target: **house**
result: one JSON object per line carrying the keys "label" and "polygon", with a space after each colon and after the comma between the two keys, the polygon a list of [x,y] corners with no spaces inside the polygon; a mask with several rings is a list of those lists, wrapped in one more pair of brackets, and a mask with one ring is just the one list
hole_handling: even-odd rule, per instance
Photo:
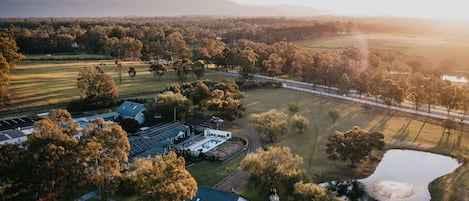
{"label": "house", "polygon": [[195,197],[187,201],[248,201],[247,199],[237,194],[231,192],[227,192],[214,189],[208,188],[202,186],[198,186],[198,189],[196,194]]}
{"label": "house", "polygon": [[0,145],[5,144],[20,144],[26,141],[27,139],[27,135],[20,130],[18,129],[13,129],[15,130],[1,131],[0,134]]}
{"label": "house", "polygon": [[456,84],[464,85],[463,86],[468,84],[468,81],[466,77],[464,76],[460,76],[446,75],[442,75],[441,78],[441,80],[446,80]]}
{"label": "house", "polygon": [[34,120],[28,117],[21,117],[19,118],[6,119],[0,120],[0,145],[3,144],[9,143],[10,144],[19,144],[27,140],[27,136],[33,133],[33,128]]}
{"label": "house", "polygon": [[9,130],[27,127],[32,127],[34,123],[34,120],[30,118],[26,117],[19,117],[21,118],[16,118],[0,120],[0,131]]}
{"label": "house", "polygon": [[145,120],[144,117],[144,113],[147,109],[144,104],[132,102],[130,101],[125,101],[117,108],[116,113],[118,113],[120,117],[122,117],[124,119],[135,119],[139,124],[143,124]]}

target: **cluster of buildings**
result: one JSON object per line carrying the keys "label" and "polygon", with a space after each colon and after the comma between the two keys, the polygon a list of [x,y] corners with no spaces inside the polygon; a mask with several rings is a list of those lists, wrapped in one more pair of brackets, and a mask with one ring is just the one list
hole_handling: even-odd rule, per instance
{"label": "cluster of buildings", "polygon": [[[130,160],[139,157],[149,157],[166,154],[169,150],[173,150],[180,154],[188,154],[191,156],[199,156],[199,154],[206,152],[222,144],[232,137],[230,132],[223,131],[206,128],[202,134],[194,134],[189,126],[179,122],[172,122],[170,123],[163,123],[148,127],[143,128],[134,136],[129,136],[129,142],[131,146],[129,153]],[[48,114],[39,114],[37,118],[32,118],[24,117],[12,119],[0,120],[0,145],[8,143],[11,144],[20,144],[26,141],[29,135],[34,132],[34,122]],[[90,122],[96,119],[101,118],[107,121],[116,121],[119,119],[134,119],[140,124],[144,124],[144,113],[146,109],[145,105],[129,101],[125,101],[113,112],[104,113],[96,115],[79,117],[74,119],[75,123],[79,124],[81,128],[86,128]],[[217,201],[221,200],[232,201],[248,201],[244,198],[234,193],[221,191],[214,189],[199,186],[197,194],[191,201]],[[79,134],[73,137],[78,139],[82,136]]]}

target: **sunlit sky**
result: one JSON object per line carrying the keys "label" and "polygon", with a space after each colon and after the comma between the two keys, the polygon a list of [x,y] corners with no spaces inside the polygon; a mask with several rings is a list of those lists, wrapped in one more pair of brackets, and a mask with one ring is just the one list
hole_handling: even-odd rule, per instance
{"label": "sunlit sky", "polygon": [[435,19],[456,19],[469,20],[469,0],[229,0],[237,3],[246,4],[275,5],[297,5],[313,7],[322,10],[328,10],[332,11],[338,15],[357,16],[394,16],[413,17]]}

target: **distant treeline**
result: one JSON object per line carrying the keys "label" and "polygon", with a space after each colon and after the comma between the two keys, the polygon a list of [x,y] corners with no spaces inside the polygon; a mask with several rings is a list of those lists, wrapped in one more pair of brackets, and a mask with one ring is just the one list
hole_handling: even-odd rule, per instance
{"label": "distant treeline", "polygon": [[109,55],[113,54],[106,45],[114,38],[125,41],[126,45],[137,49],[129,55],[119,55],[123,56],[149,56],[156,55],[155,48],[169,48],[167,38],[171,33],[180,32],[189,48],[193,49],[197,47],[204,38],[215,38],[229,45],[234,45],[238,40],[242,39],[269,44],[282,41],[293,42],[308,40],[316,40],[345,33],[358,32],[387,32],[410,33],[414,34],[435,32],[434,28],[436,22],[427,20],[388,18],[329,18],[325,17],[309,18],[287,18],[281,17],[259,18],[183,17],[171,18],[156,17],[152,18],[47,18],[17,19],[0,19],[0,28],[8,28],[12,29],[21,52],[27,54],[60,53],[78,52],[83,53],[105,54]]}

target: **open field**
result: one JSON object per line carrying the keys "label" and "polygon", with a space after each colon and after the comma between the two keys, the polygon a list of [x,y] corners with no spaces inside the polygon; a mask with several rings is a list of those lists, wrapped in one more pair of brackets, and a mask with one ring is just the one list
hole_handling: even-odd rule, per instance
{"label": "open field", "polygon": [[[11,72],[10,96],[11,100],[9,104],[6,108],[1,108],[0,110],[9,110],[66,102],[78,98],[76,91],[76,80],[78,77],[78,73],[81,68],[87,65],[97,66],[100,64],[106,64],[100,66],[106,73],[112,75],[119,90],[119,95],[130,95],[148,92],[157,91],[170,84],[179,82],[174,71],[169,71],[161,77],[161,80],[154,79],[152,74],[148,70],[149,64],[145,64],[140,62],[123,62],[122,83],[119,83],[119,78],[118,74],[115,70],[116,66],[112,60],[94,60],[92,61],[27,61],[19,63]],[[215,74],[207,73],[200,79],[208,79],[218,81],[227,78]],[[135,67],[137,74],[132,81],[127,72],[130,66]],[[197,76],[190,74],[187,78],[187,82],[195,81]]]}
{"label": "open field", "polygon": [[369,50],[374,51],[395,51],[410,55],[418,55],[423,56],[435,66],[444,58],[451,58],[456,60],[462,67],[469,67],[469,60],[466,54],[469,50],[469,39],[461,37],[460,38],[450,37],[443,37],[420,35],[386,34],[382,33],[366,34],[368,33],[358,34],[350,34],[337,36],[316,41],[306,41],[302,43],[303,47],[316,51],[341,51],[347,47],[356,47],[365,51]]}
{"label": "open field", "polygon": [[[300,114],[308,118],[311,124],[306,132],[300,134],[292,130],[285,134],[284,139],[272,145],[290,147],[293,152],[303,157],[304,161],[303,167],[306,172],[315,182],[319,182],[367,177],[373,170],[373,165],[361,165],[354,170],[349,167],[350,162],[328,161],[325,151],[325,143],[329,134],[337,130],[345,130],[357,125],[371,132],[376,131],[382,132],[389,147],[411,148],[464,157],[469,157],[469,131],[465,129],[459,144],[458,139],[461,130],[455,131],[450,135],[443,135],[443,127],[439,125],[439,121],[397,112],[389,112],[384,109],[363,106],[363,105],[310,94],[283,89],[266,89],[245,92],[246,115],[245,122],[249,114],[263,112],[274,108],[287,113],[287,103],[292,102],[297,103],[300,109]],[[458,169],[458,177],[447,176],[451,179],[446,180],[442,186],[432,187],[437,189],[442,188],[463,189],[469,186],[460,185],[469,179],[466,167]],[[333,124],[328,114],[331,109],[340,112],[340,118]],[[254,195],[248,189],[240,192],[248,195]],[[434,196],[446,196],[443,191]]]}
{"label": "open field", "polygon": [[83,54],[85,53],[77,54],[73,53],[69,53],[67,54],[39,54],[27,55],[25,59],[26,60],[33,61],[54,60],[54,61],[59,60],[109,60],[114,59],[110,56],[93,54]]}

